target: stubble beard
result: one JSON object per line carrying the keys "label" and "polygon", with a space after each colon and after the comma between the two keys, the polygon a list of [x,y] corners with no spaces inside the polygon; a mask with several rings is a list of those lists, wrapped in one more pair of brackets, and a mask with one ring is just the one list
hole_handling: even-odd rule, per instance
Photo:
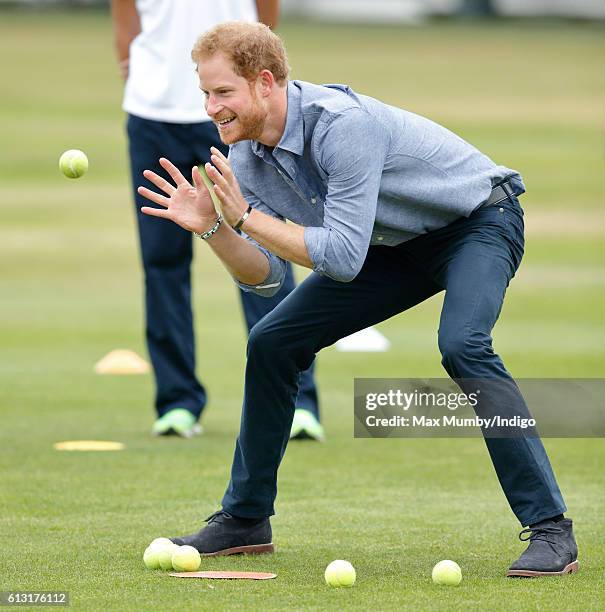
{"label": "stubble beard", "polygon": [[261,136],[264,129],[267,116],[267,111],[265,111],[259,103],[255,93],[252,89],[252,103],[249,111],[237,115],[236,119],[239,129],[232,134],[227,133],[223,134],[219,129],[219,135],[223,143],[228,145],[245,140],[258,140]]}

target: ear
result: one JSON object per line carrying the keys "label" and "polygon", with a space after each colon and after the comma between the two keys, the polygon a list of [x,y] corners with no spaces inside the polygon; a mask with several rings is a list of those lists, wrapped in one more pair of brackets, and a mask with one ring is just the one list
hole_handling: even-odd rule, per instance
{"label": "ear", "polygon": [[269,96],[272,92],[276,84],[275,79],[271,71],[267,69],[263,69],[259,74],[257,78],[257,86],[259,94],[263,97]]}

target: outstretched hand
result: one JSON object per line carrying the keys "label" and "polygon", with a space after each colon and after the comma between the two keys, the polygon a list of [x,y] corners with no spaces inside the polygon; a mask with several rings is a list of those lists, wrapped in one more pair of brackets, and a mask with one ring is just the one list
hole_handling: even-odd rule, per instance
{"label": "outstretched hand", "polygon": [[232,226],[236,225],[248,207],[248,204],[242,195],[236,178],[232,171],[229,161],[217,148],[211,146],[211,158],[212,164],[209,163],[205,164],[205,169],[209,178],[214,185],[214,192],[220,201],[223,216],[228,224]]}
{"label": "outstretched hand", "polygon": [[192,183],[188,182],[178,169],[167,158],[160,158],[160,164],[168,173],[176,185],[174,185],[151,170],[144,170],[143,175],[167,196],[162,195],[145,187],[139,186],[137,190],[140,195],[165,208],[142,207],[141,211],[145,214],[171,220],[187,230],[202,234],[216,224],[217,212],[209,192],[202,179],[201,173],[197,167],[192,168]]}

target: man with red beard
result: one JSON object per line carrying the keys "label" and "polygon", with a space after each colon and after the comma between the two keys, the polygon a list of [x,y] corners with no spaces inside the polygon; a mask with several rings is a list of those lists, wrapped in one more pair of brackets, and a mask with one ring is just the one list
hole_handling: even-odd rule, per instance
{"label": "man with red beard", "polygon": [[[270,296],[281,287],[286,260],[310,268],[314,272],[252,330],[249,339],[242,421],[229,484],[220,509],[208,519],[208,525],[195,534],[172,539],[177,544],[190,544],[206,555],[271,552],[273,547],[269,517],[274,514],[278,468],[287,444],[300,373],[312,363],[318,351],[343,337],[402,312],[445,290],[438,337],[443,366],[453,379],[501,381],[492,396],[489,384],[476,409],[478,413],[493,405],[502,406],[502,417],[528,413],[521,393],[492,347],[491,331],[498,318],[507,286],[521,261],[524,247],[522,211],[517,197],[526,190],[518,172],[497,164],[455,134],[427,119],[360,94],[343,85],[321,85],[288,80],[289,69],[283,44],[268,28],[258,24],[227,23],[212,29],[198,40],[192,52],[209,115],[217,125],[222,142],[231,145],[228,159],[215,148],[206,169],[222,207],[218,214],[195,166],[191,184],[167,158],[159,160],[174,184],[147,170],[144,174],[164,195],[140,186],[139,193],[164,208],[143,208],[142,212],[173,221],[203,238],[243,289]],[[529,547],[508,571],[508,575],[560,575],[578,570],[577,548],[562,496],[539,436],[485,437],[495,470],[512,509],[530,537]]]}

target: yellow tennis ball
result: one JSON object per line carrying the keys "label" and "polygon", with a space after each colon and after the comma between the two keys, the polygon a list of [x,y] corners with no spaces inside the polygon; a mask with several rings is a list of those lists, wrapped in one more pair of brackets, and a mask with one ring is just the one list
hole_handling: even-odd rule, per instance
{"label": "yellow tennis ball", "polygon": [[171,560],[172,554],[177,547],[170,539],[162,537],[153,540],[144,552],[143,559],[145,566],[151,569],[160,569],[168,570],[172,569],[172,565]]}
{"label": "yellow tennis ball", "polygon": [[330,586],[335,587],[350,587],[356,582],[356,572],[352,564],[345,560],[334,560],[326,568],[324,575],[326,583]]}
{"label": "yellow tennis ball", "polygon": [[171,561],[173,569],[178,572],[190,572],[198,570],[201,564],[201,557],[199,552],[192,546],[185,545],[181,546],[174,550]]}
{"label": "yellow tennis ball", "polygon": [[87,156],[82,150],[72,149],[64,152],[61,156],[59,162],[59,167],[62,173],[68,178],[78,178],[84,175],[88,169],[89,164]]}
{"label": "yellow tennis ball", "polygon": [[434,583],[439,585],[454,586],[459,585],[462,579],[462,574],[461,569],[456,562],[449,560],[443,560],[435,565],[432,571],[432,579]]}
{"label": "yellow tennis ball", "polygon": [[163,537],[162,537],[154,539],[149,545],[149,548],[154,547],[175,546],[176,546],[169,538]]}
{"label": "yellow tennis ball", "polygon": [[172,557],[177,548],[180,548],[175,544],[170,541],[170,545],[164,545],[160,546],[158,554],[159,565],[162,570],[173,570]]}
{"label": "yellow tennis ball", "polygon": [[149,569],[155,570],[160,568],[159,556],[160,548],[156,547],[149,546],[144,552],[143,559],[145,566]]}

